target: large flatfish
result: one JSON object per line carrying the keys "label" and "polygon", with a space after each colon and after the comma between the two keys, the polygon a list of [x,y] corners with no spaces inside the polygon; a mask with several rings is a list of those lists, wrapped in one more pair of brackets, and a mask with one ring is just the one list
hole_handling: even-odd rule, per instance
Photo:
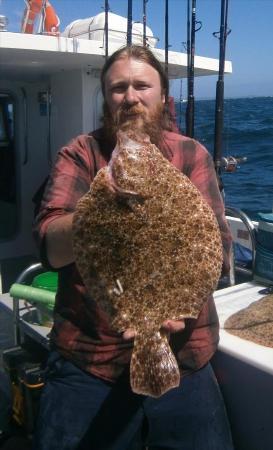
{"label": "large flatfish", "polygon": [[224,326],[226,331],[243,339],[245,339],[264,346],[273,347],[273,294],[269,294],[256,301],[252,302],[249,306],[233,314],[225,321]]}
{"label": "large flatfish", "polygon": [[121,332],[129,328],[136,330],[130,368],[130,379],[133,392],[157,397],[180,383],[180,375],[177,362],[168,343],[168,337],[161,328],[163,322],[168,319],[197,318],[204,302],[216,287],[221,272],[222,260],[222,243],[217,221],[211,209],[193,184],[165,158],[156,146],[152,144],[146,135],[120,132],[109,165],[98,172],[88,193],[78,201],[73,223],[73,241],[75,260],[84,282],[90,294],[108,313],[113,328]]}

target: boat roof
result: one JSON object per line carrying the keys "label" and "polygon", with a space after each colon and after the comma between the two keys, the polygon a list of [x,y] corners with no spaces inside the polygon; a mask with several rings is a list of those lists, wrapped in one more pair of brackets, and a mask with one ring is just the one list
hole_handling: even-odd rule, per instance
{"label": "boat roof", "polygon": [[[105,51],[102,41],[63,37],[61,36],[51,36],[4,32],[0,32],[0,50],[1,78],[8,78],[33,79],[40,78],[58,72],[76,69],[83,69],[96,72],[101,70],[105,60]],[[175,79],[187,77],[187,54],[173,51],[169,51],[168,56],[168,73],[170,79]],[[217,75],[219,66],[218,59],[195,56],[195,76]],[[163,64],[165,60],[165,51],[157,48],[150,48]],[[109,43],[109,55],[122,46],[119,43]],[[225,61],[225,73],[232,73],[232,65],[230,61]]]}

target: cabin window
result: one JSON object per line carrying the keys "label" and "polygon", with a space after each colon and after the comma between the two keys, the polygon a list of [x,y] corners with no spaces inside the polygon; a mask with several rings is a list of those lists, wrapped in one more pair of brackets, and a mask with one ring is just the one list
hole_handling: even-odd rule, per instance
{"label": "cabin window", "polygon": [[18,222],[17,211],[16,182],[16,169],[15,150],[14,127],[14,100],[9,94],[1,93],[0,91],[0,219],[0,240],[10,239],[16,232]]}

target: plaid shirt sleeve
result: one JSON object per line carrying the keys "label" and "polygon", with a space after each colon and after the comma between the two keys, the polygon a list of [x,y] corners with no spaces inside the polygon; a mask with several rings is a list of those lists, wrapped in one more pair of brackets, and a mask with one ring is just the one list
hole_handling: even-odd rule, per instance
{"label": "plaid shirt sleeve", "polygon": [[34,237],[39,246],[41,259],[44,266],[52,270],[46,257],[45,244],[45,235],[49,224],[59,216],[73,212],[77,202],[89,189],[90,184],[94,176],[95,165],[93,155],[91,148],[92,138],[87,135],[82,135],[70,142],[68,146],[62,148],[58,154],[56,161],[49,178],[44,194],[40,209],[34,221],[33,231]]}
{"label": "plaid shirt sleeve", "polygon": [[223,262],[222,275],[227,274],[230,269],[230,262],[231,236],[230,230],[225,215],[224,204],[219,189],[214,164],[211,156],[207,150],[198,142],[195,141],[195,163],[190,172],[190,178],[201,193],[214,212],[215,215],[218,222],[223,244]]}

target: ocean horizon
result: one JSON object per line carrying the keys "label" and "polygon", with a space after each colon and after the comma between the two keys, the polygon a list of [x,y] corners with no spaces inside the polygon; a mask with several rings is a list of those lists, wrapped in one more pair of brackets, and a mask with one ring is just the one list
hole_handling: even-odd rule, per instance
{"label": "ocean horizon", "polygon": [[[271,95],[254,95],[236,96],[225,96],[224,101],[232,99],[233,100],[247,99],[260,98],[273,98],[273,94]],[[212,97],[201,97],[195,98],[195,100],[196,102],[201,101],[211,100],[215,101],[215,95],[214,97],[210,96]],[[175,97],[174,99],[175,103],[179,103],[180,101],[180,99]],[[185,100],[187,101],[186,97],[183,97],[183,101],[185,102]]]}
{"label": "ocean horizon", "polygon": [[[222,173],[222,180],[224,185],[225,201],[226,205],[235,207],[247,213],[255,221],[259,212],[272,212],[273,204],[273,159],[272,155],[273,147],[273,96],[248,96],[236,98],[226,98],[224,102],[224,122],[222,148],[222,157],[232,156],[242,158],[246,158],[246,162],[242,163],[234,173]],[[215,99],[200,100],[195,101],[195,130],[194,137],[204,145],[213,156],[214,141]],[[187,103],[176,103],[177,120],[183,132],[184,128]]]}

